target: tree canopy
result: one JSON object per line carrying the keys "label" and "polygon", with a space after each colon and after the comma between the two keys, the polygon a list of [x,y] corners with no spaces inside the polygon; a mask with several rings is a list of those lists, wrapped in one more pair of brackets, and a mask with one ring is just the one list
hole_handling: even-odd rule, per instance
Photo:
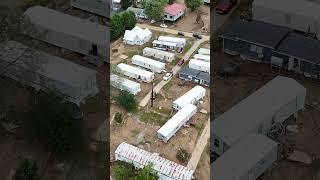
{"label": "tree canopy", "polygon": [[146,0],[145,3],[144,13],[151,19],[157,21],[161,20],[163,18],[164,12],[164,8],[167,2],[167,0],[156,0],[158,1],[152,0]]}
{"label": "tree canopy", "polygon": [[191,9],[191,11],[193,11],[200,7],[202,4],[202,0],[186,0],[185,2],[187,7]]}
{"label": "tree canopy", "polygon": [[133,0],[121,0],[121,7],[122,9],[126,9],[131,6],[133,5]]}
{"label": "tree canopy", "polygon": [[17,180],[40,180],[38,173],[38,166],[35,161],[34,161],[27,159],[22,159],[24,160],[20,161],[15,172],[14,178],[12,179]]}

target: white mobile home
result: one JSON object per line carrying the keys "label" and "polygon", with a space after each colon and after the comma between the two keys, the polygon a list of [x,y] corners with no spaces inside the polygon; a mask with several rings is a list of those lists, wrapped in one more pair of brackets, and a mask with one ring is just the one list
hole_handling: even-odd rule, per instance
{"label": "white mobile home", "polygon": [[210,49],[205,48],[201,48],[198,50],[198,54],[205,55],[211,56],[210,55]]}
{"label": "white mobile home", "polygon": [[153,72],[161,73],[161,71],[165,70],[165,63],[164,63],[148,58],[138,55],[134,55],[132,58],[132,63],[134,64],[150,70]]}
{"label": "white mobile home", "polygon": [[215,161],[211,165],[211,179],[216,180],[255,180],[264,173],[267,169],[271,167],[274,162],[277,161],[278,153],[278,144],[267,137],[263,135],[254,134],[250,134],[242,139],[236,144]]}
{"label": "white mobile home", "polygon": [[189,62],[189,63],[188,67],[192,69],[195,69],[201,71],[210,73],[210,63],[208,62],[203,61],[194,59],[191,59]]}
{"label": "white mobile home", "polygon": [[168,51],[175,51],[177,47],[178,47],[176,43],[164,41],[156,40],[155,39],[152,43],[154,48]]}
{"label": "white mobile home", "polygon": [[215,142],[212,147],[212,151],[220,155],[241,139],[243,137],[251,133],[267,134],[275,123],[281,123],[290,117],[290,116],[295,114],[304,107],[305,102],[306,90],[303,86],[293,79],[281,76],[277,76],[261,88],[215,119],[211,124],[211,137]]}
{"label": "white mobile home", "polygon": [[124,142],[122,142],[117,148],[115,152],[115,159],[117,160],[126,162],[131,164],[136,168],[140,169],[147,165],[152,164],[152,168],[160,180],[190,180],[194,179],[193,175],[194,171],[188,168],[169,160],[162,157],[157,153],[151,153],[144,150],[131,145]]}
{"label": "white mobile home", "polygon": [[177,47],[181,47],[183,48],[186,44],[186,39],[184,38],[179,38],[168,36],[159,36],[158,40],[163,41],[175,43],[177,44]]}
{"label": "white mobile home", "polygon": [[110,16],[110,4],[111,4],[109,0],[71,0],[70,3],[71,3],[71,7],[73,7],[99,15],[104,17],[109,18]]}
{"label": "white mobile home", "polygon": [[210,55],[196,54],[194,55],[194,59],[201,60],[201,61],[210,62]]}
{"label": "white mobile home", "polygon": [[202,100],[205,95],[206,91],[205,88],[204,88],[200,86],[196,86],[190,90],[186,93],[177,99],[173,102],[173,108],[177,110],[179,110],[186,106],[188,104],[196,104],[201,98]]}
{"label": "white mobile home", "polygon": [[123,74],[134,79],[140,80],[144,82],[151,82],[154,78],[154,73],[148,71],[135,67],[122,63],[121,63],[117,65],[117,66]]}
{"label": "white mobile home", "polygon": [[61,58],[30,48],[20,43],[14,41],[10,41],[5,44],[5,47],[0,49],[0,69],[7,68],[4,75],[21,83],[32,87],[36,89],[50,90],[60,95],[69,101],[78,104],[84,102],[87,97],[93,96],[98,93],[98,89],[96,79],[96,71],[90,69]]}
{"label": "white mobile home", "polygon": [[165,123],[157,132],[158,137],[164,141],[166,144],[172,136],[174,136],[177,131],[190,120],[193,115],[196,114],[197,110],[197,107],[191,104],[189,104],[185,106],[180,110]]}
{"label": "white mobile home", "polygon": [[44,7],[40,6],[33,6],[26,10],[22,23],[23,33],[32,37],[46,42],[84,55],[97,57],[102,58],[104,62],[109,62],[109,43],[108,27],[94,23],[88,20],[82,19],[66,14]]}
{"label": "white mobile home", "polygon": [[147,47],[143,49],[143,56],[149,57],[153,57],[160,60],[167,62],[172,62],[175,58],[175,54],[168,52],[157,49]]}
{"label": "white mobile home", "polygon": [[123,42],[126,44],[133,45],[142,45],[149,41],[151,39],[152,35],[151,31],[148,29],[147,28],[143,29],[137,26],[136,26],[131,30],[126,30],[123,38]]}
{"label": "white mobile home", "polygon": [[135,95],[141,91],[141,89],[140,84],[135,82],[119,76],[113,74],[113,75],[110,76],[110,83],[112,86],[121,90],[125,90]]}

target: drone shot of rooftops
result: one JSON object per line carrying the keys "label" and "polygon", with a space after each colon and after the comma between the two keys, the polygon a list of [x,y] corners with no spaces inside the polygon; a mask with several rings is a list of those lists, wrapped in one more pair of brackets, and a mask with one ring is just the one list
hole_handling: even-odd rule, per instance
{"label": "drone shot of rooftops", "polygon": [[110,35],[111,39],[110,50],[110,108],[110,179],[121,180],[129,179],[136,180],[210,180],[210,156],[209,152],[210,118],[209,112],[210,108],[210,37],[210,1],[198,0],[149,0],[143,1],[113,0],[112,9],[112,14],[110,18]]}
{"label": "drone shot of rooftops", "polygon": [[213,7],[211,14],[211,57],[214,61],[211,87],[214,91],[211,108],[215,117],[211,117],[210,152],[211,179],[216,180],[312,180],[320,179],[320,140],[320,88],[319,84],[320,74],[320,43],[319,39],[320,21],[320,1],[296,0],[216,0],[210,3]]}
{"label": "drone shot of rooftops", "polygon": [[108,24],[110,6],[107,0],[0,0],[0,123],[0,168],[0,180],[104,180],[110,178],[107,174],[109,167],[109,133],[107,124],[108,116],[107,106],[108,102],[107,87],[109,49]]}

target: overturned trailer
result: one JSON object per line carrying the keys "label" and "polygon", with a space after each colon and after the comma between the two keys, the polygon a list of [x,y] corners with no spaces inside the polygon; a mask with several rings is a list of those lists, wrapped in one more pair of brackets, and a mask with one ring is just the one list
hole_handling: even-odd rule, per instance
{"label": "overturned trailer", "polygon": [[118,89],[127,91],[132,94],[135,95],[141,91],[141,89],[140,84],[135,82],[119,76],[114,74],[110,76],[110,83],[113,87],[118,88]]}
{"label": "overturned trailer", "polygon": [[167,143],[172,136],[174,136],[177,131],[190,120],[193,115],[196,114],[197,110],[197,107],[191,104],[189,104],[185,106],[180,110],[165,123],[157,132],[157,136],[166,143]]}
{"label": "overturned trailer", "polygon": [[211,179],[216,180],[254,180],[258,178],[269,168],[270,168],[275,161],[277,161],[278,155],[278,144],[264,135],[251,134],[242,139],[236,144],[215,161],[211,165]]}
{"label": "overturned trailer", "polygon": [[53,45],[73,51],[84,55],[96,60],[95,64],[102,62],[109,62],[109,43],[108,27],[86,20],[56,11],[45,7],[39,6],[33,6],[26,10],[22,19],[22,32],[27,35],[36,39],[44,41]]}
{"label": "overturned trailer", "polygon": [[53,91],[67,100],[78,105],[86,100],[87,97],[93,96],[98,93],[98,89],[96,79],[96,71],[90,69],[61,58],[30,48],[20,43],[13,41],[8,41],[3,48],[0,49],[0,69],[5,69],[4,73],[3,75],[8,77],[28,86],[30,86],[38,90],[40,89]]}
{"label": "overturned trailer", "polygon": [[194,179],[193,175],[194,171],[193,170],[176,163],[172,161],[166,159],[162,157],[157,153],[151,153],[144,150],[131,145],[124,142],[122,142],[117,148],[115,152],[115,159],[117,160],[126,162],[132,164],[134,167],[139,169],[151,164],[152,166],[153,172],[157,174],[159,180],[190,180]]}
{"label": "overturned trailer", "polygon": [[160,62],[155,60],[138,55],[134,55],[132,58],[132,63],[134,64],[150,70],[153,72],[161,73],[161,72],[165,70],[165,63]]}
{"label": "overturned trailer", "polygon": [[199,54],[203,55],[207,55],[210,56],[210,49],[204,48],[199,48],[198,53]]}
{"label": "overturned trailer", "polygon": [[177,110],[179,110],[186,106],[188,104],[195,104],[200,100],[204,98],[206,92],[205,88],[202,87],[197,85],[198,86],[196,86],[180,97],[173,102],[173,108]]}
{"label": "overturned trailer", "polygon": [[194,59],[201,60],[201,61],[210,62],[210,55],[196,54],[194,55]]}
{"label": "overturned trailer", "polygon": [[135,67],[122,63],[121,63],[117,65],[118,68],[124,75],[137,80],[149,83],[150,82],[154,79],[154,73],[148,71]]}
{"label": "overturned trailer", "polygon": [[191,59],[189,62],[189,63],[188,67],[192,69],[194,69],[205,72],[210,73],[210,63],[208,62],[203,61],[194,59]]}
{"label": "overturned trailer", "polygon": [[282,123],[292,115],[296,115],[298,111],[304,108],[305,102],[306,90],[303,86],[293,79],[281,76],[278,76],[248,97],[243,100],[221,115],[211,122],[211,138],[215,143],[211,146],[211,150],[220,156],[222,154],[242,138],[250,133],[268,134],[274,125],[278,123]]}
{"label": "overturned trailer", "polygon": [[143,49],[143,56],[149,57],[153,57],[160,60],[167,62],[172,62],[175,58],[175,54],[168,52],[157,49],[147,47]]}

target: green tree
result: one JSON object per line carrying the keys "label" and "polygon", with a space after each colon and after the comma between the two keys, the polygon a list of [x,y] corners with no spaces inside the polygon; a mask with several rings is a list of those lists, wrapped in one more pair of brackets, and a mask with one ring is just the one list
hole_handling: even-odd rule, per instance
{"label": "green tree", "polygon": [[177,152],[176,157],[180,162],[184,163],[188,162],[188,161],[190,158],[190,153],[188,153],[185,149],[181,148],[179,148]]}
{"label": "green tree", "polygon": [[137,105],[134,95],[130,93],[127,91],[121,91],[120,93],[115,99],[118,104],[129,112],[130,112],[136,109],[137,107]]}
{"label": "green tree", "polygon": [[161,20],[163,18],[164,12],[164,8],[166,4],[166,0],[146,0],[145,3],[144,13],[151,19],[157,21]]}
{"label": "green tree", "polygon": [[74,117],[74,111],[70,109],[70,104],[62,102],[62,98],[55,93],[51,92],[46,93],[42,91],[36,95],[36,103],[32,109],[30,113],[30,117],[32,124],[32,130],[36,138],[42,143],[48,146],[52,152],[57,153],[60,155],[65,155],[77,149],[83,145],[82,126],[82,120]]}
{"label": "green tree", "polygon": [[122,17],[124,25],[124,29],[129,30],[133,29],[134,28],[136,24],[136,20],[135,13],[131,11],[126,11],[128,12],[124,12],[122,15]]}
{"label": "green tree", "polygon": [[110,27],[111,39],[113,40],[119,38],[123,33],[125,29],[124,24],[124,22],[122,16],[118,14],[114,14],[114,16],[113,14],[110,20],[110,25],[111,29]]}
{"label": "green tree", "polygon": [[144,166],[145,167],[139,170],[137,176],[136,174],[135,180],[157,180],[157,179],[153,174],[152,164],[148,164],[150,165]]}
{"label": "green tree", "polygon": [[174,0],[169,0],[168,3],[168,4],[172,4],[176,1]]}
{"label": "green tree", "polygon": [[191,9],[191,11],[193,11],[200,7],[202,4],[202,0],[186,0],[186,3],[187,7]]}
{"label": "green tree", "polygon": [[133,0],[121,0],[121,7],[122,9],[126,9],[131,6],[133,5]]}
{"label": "green tree", "polygon": [[35,161],[32,161],[28,159],[23,159],[25,160],[20,161],[18,165],[13,179],[16,180],[40,180],[39,176],[37,170],[38,172],[38,167]]}
{"label": "green tree", "polygon": [[116,122],[120,124],[122,122],[123,116],[122,118],[122,113],[120,112],[116,112],[115,115],[114,119],[115,121]]}
{"label": "green tree", "polygon": [[116,180],[126,180],[130,179],[133,175],[133,171],[132,173],[131,170],[132,166],[131,165],[121,164],[120,165],[116,165],[114,168],[113,166],[112,173]]}

